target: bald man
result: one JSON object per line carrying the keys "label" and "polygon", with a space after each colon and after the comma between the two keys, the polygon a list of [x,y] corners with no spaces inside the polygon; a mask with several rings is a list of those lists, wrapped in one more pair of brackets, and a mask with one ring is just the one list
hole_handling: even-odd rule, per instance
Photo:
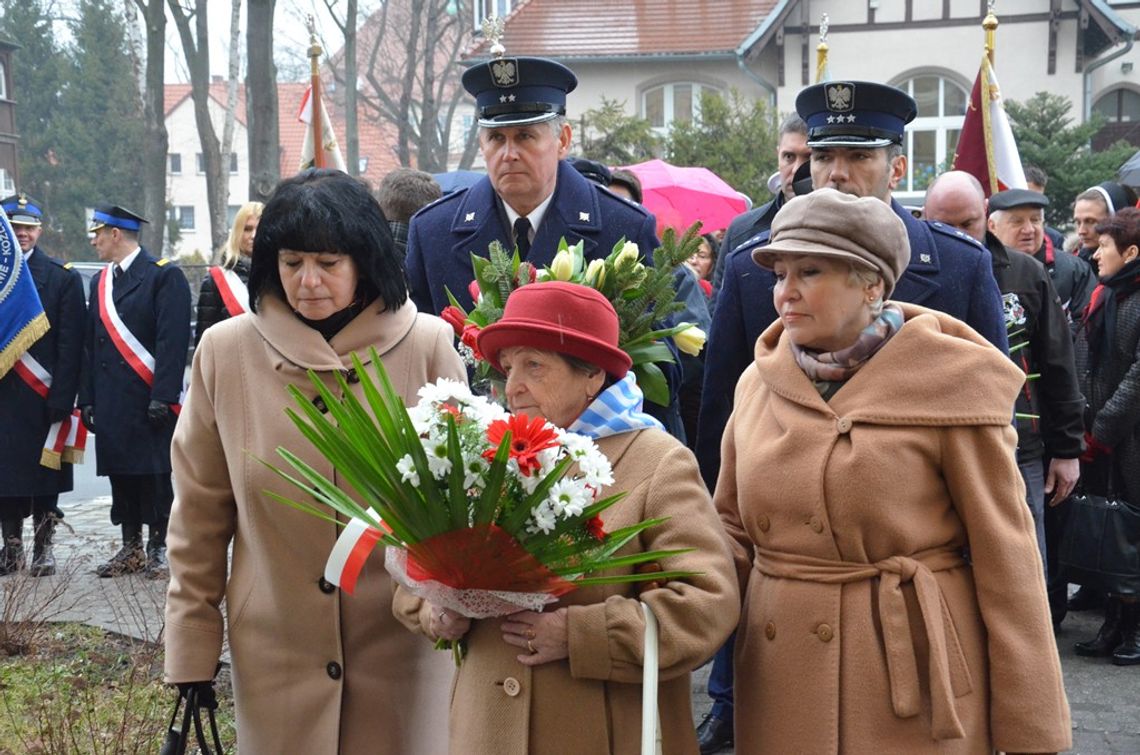
{"label": "bald man", "polygon": [[[1056,506],[1069,496],[1079,477],[1079,457],[1083,443],[1082,397],[1078,388],[1068,321],[1045,267],[1031,255],[1008,250],[987,228],[985,192],[975,176],[955,170],[939,176],[927,190],[924,212],[927,219],[955,227],[986,245],[992,255],[994,275],[1002,295],[1011,359],[1028,374],[1039,373],[1041,378],[1027,382],[1027,389],[1017,396],[1018,463],[1026,484],[1028,502],[1034,518],[1043,562],[1049,564],[1044,511],[1045,496],[1050,493],[1049,506]],[[1044,459],[1049,458],[1047,475]]]}

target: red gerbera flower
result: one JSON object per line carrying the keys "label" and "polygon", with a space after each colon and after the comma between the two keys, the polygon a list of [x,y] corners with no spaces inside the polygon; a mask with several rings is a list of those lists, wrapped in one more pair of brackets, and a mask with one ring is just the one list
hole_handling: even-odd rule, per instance
{"label": "red gerbera flower", "polygon": [[606,536],[604,529],[604,525],[600,515],[596,515],[585,522],[585,526],[588,533],[593,537],[599,541],[603,541]]}
{"label": "red gerbera flower", "polygon": [[544,419],[536,417],[532,421],[526,414],[510,415],[507,420],[497,420],[491,423],[487,430],[487,439],[493,446],[482,453],[486,459],[492,460],[507,431],[511,432],[511,442],[508,456],[516,461],[521,472],[527,476],[540,468],[537,456],[540,452],[558,445],[558,437],[552,428],[547,427]]}

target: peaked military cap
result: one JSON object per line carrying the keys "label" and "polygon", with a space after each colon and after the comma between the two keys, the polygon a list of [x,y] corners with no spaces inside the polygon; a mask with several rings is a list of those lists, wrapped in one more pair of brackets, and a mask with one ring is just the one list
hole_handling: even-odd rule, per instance
{"label": "peaked military cap", "polygon": [[105,226],[118,228],[136,232],[140,230],[141,224],[149,222],[136,213],[116,205],[104,204],[99,204],[94,209],[89,232],[93,232]]}
{"label": "peaked military cap", "polygon": [[0,205],[8,216],[11,223],[15,225],[41,226],[43,213],[38,201],[33,199],[21,191],[20,193],[7,197],[0,201]]}
{"label": "peaked military cap", "polygon": [[583,176],[589,180],[597,184],[608,187],[612,182],[612,173],[608,167],[602,163],[581,157],[572,157],[567,159],[567,163]]}
{"label": "peaked military cap", "polygon": [[988,211],[1013,209],[1019,207],[1038,207],[1043,208],[1049,205],[1049,199],[1043,194],[1026,189],[1010,189],[993,194],[989,199]]}
{"label": "peaked military cap", "polygon": [[479,125],[486,127],[517,126],[547,121],[566,113],[566,95],[577,87],[577,78],[569,68],[552,60],[534,57],[496,57],[485,63],[476,64],[462,74],[462,83],[466,91],[476,98]]}
{"label": "peaked military cap", "polygon": [[874,82],[852,81],[838,81],[817,84],[802,90],[796,98],[796,111],[808,126],[808,147],[882,147],[902,142],[905,125],[915,118],[918,110],[914,99],[899,89]]}

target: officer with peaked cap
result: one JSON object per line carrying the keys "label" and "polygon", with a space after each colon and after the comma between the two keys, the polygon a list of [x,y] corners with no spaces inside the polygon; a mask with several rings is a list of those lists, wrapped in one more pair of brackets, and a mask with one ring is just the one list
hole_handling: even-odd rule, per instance
{"label": "officer with peaked cap", "polygon": [[509,249],[518,246],[521,256],[538,267],[551,263],[561,237],[572,244],[582,239],[587,260],[606,257],[620,238],[636,242],[646,256],[657,246],[654,217],[642,208],[620,199],[581,175],[564,160],[571,144],[571,129],[566,118],[566,96],[578,85],[574,72],[552,60],[530,57],[496,57],[465,70],[461,82],[477,103],[480,148],[489,174],[471,187],[449,194],[412,217],[409,231],[406,262],[411,298],[419,309],[437,315],[449,304],[444,288],[450,291],[466,309],[472,304],[467,286],[473,278],[471,254],[487,256],[489,243],[496,240]]}
{"label": "officer with peaked cap", "polygon": [[[183,272],[167,259],[156,259],[138,244],[139,231],[146,220],[123,207],[103,204],[95,207],[91,227],[91,243],[107,266],[91,282],[87,323],[84,374],[78,399],[86,426],[96,434],[97,475],[110,477],[112,492],[111,521],[121,526],[123,547],[95,571],[104,578],[146,570],[148,576],[158,577],[166,575],[165,534],[172,499],[170,449],[176,414],[180,406],[187,351],[190,343],[191,293]],[[149,537],[144,552],[142,540],[142,524],[149,526]]]}
{"label": "officer with peaked cap", "polygon": [[71,418],[80,376],[85,315],[81,276],[68,265],[47,255],[37,244],[42,230],[43,213],[39,203],[22,192],[0,200],[0,205],[9,218],[50,325],[48,332],[37,340],[22,357],[20,365],[0,378],[0,481],[0,520],[4,540],[0,560],[0,576],[24,567],[23,520],[30,515],[33,519],[34,547],[29,572],[32,576],[47,576],[55,573],[52,544],[56,521],[64,515],[58,507],[58,493],[73,490],[72,458],[55,450],[55,439],[67,431],[62,422]]}

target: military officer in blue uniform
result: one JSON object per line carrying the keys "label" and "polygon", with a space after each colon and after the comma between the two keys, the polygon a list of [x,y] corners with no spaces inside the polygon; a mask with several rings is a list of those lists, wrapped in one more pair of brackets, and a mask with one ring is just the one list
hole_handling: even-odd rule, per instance
{"label": "military officer in blue uniform", "polygon": [[[33,518],[34,548],[29,573],[35,577],[55,574],[52,542],[56,521],[64,515],[58,507],[58,494],[73,489],[72,464],[62,461],[57,469],[40,462],[52,425],[71,416],[79,383],[85,313],[81,276],[67,265],[47,255],[37,244],[42,228],[43,211],[38,202],[22,193],[0,200],[14,230],[51,328],[29,348],[25,356],[35,361],[32,368],[10,370],[0,381],[0,517],[5,545],[0,560],[0,576],[20,569],[24,565],[23,522],[30,514]],[[39,381],[40,391],[32,386]]]}
{"label": "military officer in blue uniform", "polygon": [[620,238],[636,242],[647,257],[658,245],[654,217],[642,208],[615,195],[582,176],[564,161],[571,143],[571,129],[566,120],[566,95],[576,87],[577,79],[567,67],[547,59],[527,57],[498,57],[464,71],[462,81],[466,90],[476,98],[479,122],[479,143],[489,174],[470,188],[452,192],[413,216],[408,235],[406,267],[412,299],[420,310],[438,315],[448,304],[445,288],[467,309],[473,304],[467,288],[473,278],[471,253],[487,256],[489,243],[497,240],[509,250],[517,245],[521,256],[540,268],[552,261],[561,237],[572,244],[582,239],[587,260],[606,257]]}
{"label": "military officer in blue uniform", "polygon": [[[796,111],[807,124],[813,188],[829,187],[857,196],[874,196],[889,204],[907,228],[912,257],[891,298],[936,309],[963,320],[1001,350],[1008,351],[1001,296],[993,275],[990,255],[979,243],[949,226],[917,220],[893,198],[891,193],[906,173],[907,159],[902,146],[905,125],[915,118],[917,107],[912,97],[895,88],[872,82],[843,81],[818,84],[804,89],[796,98]],[[766,230],[730,251],[707,345],[703,395],[698,430],[697,455],[706,484],[713,490],[719,474],[721,436],[733,407],[734,388],[742,372],[752,362],[755,339],[778,318],[772,299],[773,274],[752,263],[751,250],[768,242]],[[717,663],[723,664],[730,647],[717,655]]]}
{"label": "military officer in blue uniform", "polygon": [[[187,352],[190,341],[191,293],[184,273],[167,259],[156,259],[139,246],[138,238],[143,218],[120,206],[98,205],[93,213],[91,242],[101,259],[109,263],[91,282],[84,356],[85,361],[79,401],[85,424],[96,434],[97,475],[110,477],[112,492],[111,520],[122,527],[123,548],[96,570],[100,576],[109,577],[146,570],[148,576],[166,576],[165,533],[172,499],[170,449],[177,410],[180,406]],[[142,544],[142,524],[148,525],[149,535],[145,551]]]}

